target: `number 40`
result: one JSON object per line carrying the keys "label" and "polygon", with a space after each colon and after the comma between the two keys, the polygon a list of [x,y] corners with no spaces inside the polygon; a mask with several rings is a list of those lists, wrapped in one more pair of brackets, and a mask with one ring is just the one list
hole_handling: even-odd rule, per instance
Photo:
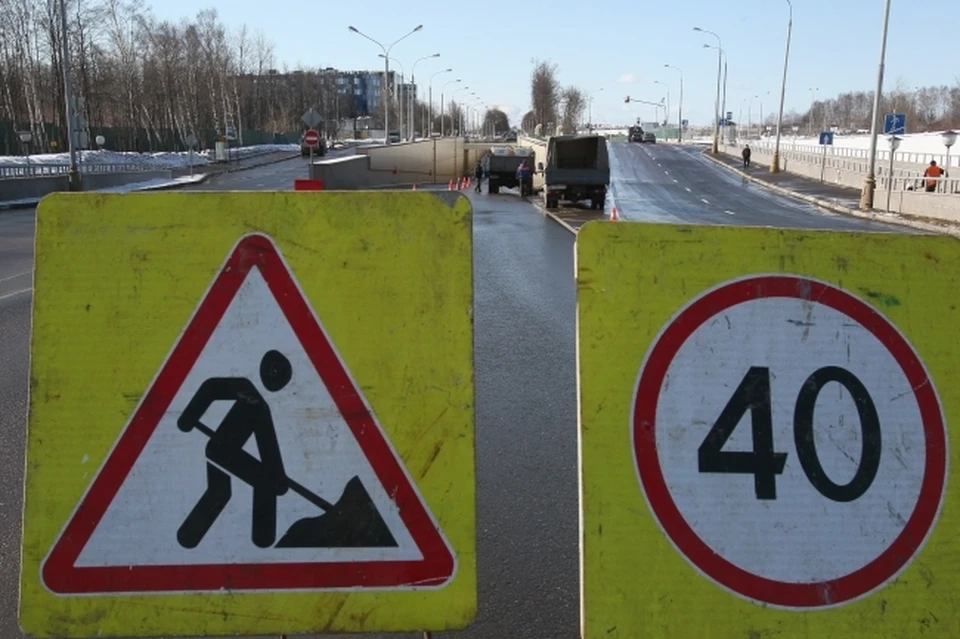
{"label": "number 40", "polygon": [[[800,464],[812,485],[826,498],[839,502],[848,502],[859,499],[869,488],[878,473],[881,451],[881,432],[876,408],[866,388],[854,374],[842,368],[830,366],[817,370],[803,383],[795,405],[793,422],[794,438]],[[774,452],[769,368],[752,366],[746,374],[699,448],[698,453],[699,473],[737,473],[754,475],[756,499],[776,500],[776,475],[783,474],[787,453]],[[857,472],[849,483],[839,486],[828,477],[821,464],[815,447],[813,426],[816,401],[822,388],[829,382],[838,382],[850,393],[857,408],[862,433],[862,450]],[[723,447],[747,411],[751,412],[753,452],[723,452]]]}

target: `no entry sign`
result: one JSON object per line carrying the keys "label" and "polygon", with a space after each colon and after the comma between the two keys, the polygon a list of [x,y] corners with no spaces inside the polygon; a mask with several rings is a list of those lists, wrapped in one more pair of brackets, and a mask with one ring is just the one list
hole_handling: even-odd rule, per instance
{"label": "no entry sign", "polygon": [[660,224],[614,225],[589,222],[578,234],[576,246],[582,629],[583,639],[705,636],[722,639],[779,635],[798,639],[954,636],[960,624],[960,535],[960,487],[953,472],[960,460],[949,444],[960,412],[960,358],[956,353],[956,328],[960,323],[960,272],[946,266],[960,262],[960,242],[943,236]]}
{"label": "no entry sign", "polygon": [[310,129],[305,132],[304,137],[303,136],[304,143],[311,147],[315,147],[319,145],[320,137],[317,131],[312,129]]}
{"label": "no entry sign", "polygon": [[633,439],[640,484],[656,518],[677,549],[703,574],[734,593],[764,604],[802,608],[831,606],[857,598],[883,585],[908,563],[923,544],[941,506],[946,472],[946,437],[938,397],[920,359],[898,330],[869,305],[829,284],[802,277],[768,275],[728,282],[696,298],[666,326],[641,370],[634,409]]}

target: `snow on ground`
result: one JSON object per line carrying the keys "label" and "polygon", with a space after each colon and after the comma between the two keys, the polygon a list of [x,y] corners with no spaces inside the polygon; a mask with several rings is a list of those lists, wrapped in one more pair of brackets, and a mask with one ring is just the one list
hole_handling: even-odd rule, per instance
{"label": "snow on ground", "polygon": [[[938,155],[944,154],[946,150],[942,138],[942,132],[902,134],[898,153],[912,153]],[[870,143],[870,135],[844,135],[834,134],[833,146],[840,148],[859,149],[869,151]],[[791,135],[786,135],[781,138],[781,148],[788,148],[810,146],[819,146],[819,137],[799,137],[795,138]],[[878,150],[885,150],[889,148],[887,141],[888,137],[881,134],[878,138]],[[763,146],[773,146],[776,138],[771,136],[758,141]],[[755,139],[752,144],[758,144]]]}
{"label": "snow on ground", "polygon": [[[206,175],[195,175],[169,179],[160,178],[131,183],[102,189],[97,189],[96,192],[117,193],[123,193],[154,190],[166,188],[173,188],[199,182],[205,179]],[[28,206],[34,206],[39,203],[41,198],[23,198],[23,199],[0,201],[0,209],[13,207]]]}
{"label": "snow on ground", "polygon": [[[79,162],[89,164],[135,164],[151,169],[176,169],[185,168],[190,165],[190,156],[188,152],[166,152],[144,153],[103,150],[89,150],[82,152]],[[231,148],[229,152],[231,160],[278,152],[297,152],[300,148],[298,144],[273,144]],[[69,165],[69,153],[29,155],[29,163],[36,165]],[[193,166],[200,166],[212,163],[214,156],[214,150],[193,153]],[[27,163],[27,156],[0,156],[0,166],[19,166]]]}

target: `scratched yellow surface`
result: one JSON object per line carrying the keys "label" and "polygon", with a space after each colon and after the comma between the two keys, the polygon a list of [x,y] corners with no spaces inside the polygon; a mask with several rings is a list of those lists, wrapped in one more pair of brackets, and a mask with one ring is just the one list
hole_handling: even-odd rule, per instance
{"label": "scratched yellow surface", "polygon": [[670,544],[646,505],[635,469],[631,441],[631,404],[641,362],[657,334],[674,314],[701,292],[725,281],[753,274],[789,272],[830,282],[868,302],[898,326],[924,362],[938,392],[948,427],[948,440],[957,441],[956,421],[960,411],[960,311],[960,243],[948,237],[840,233],[715,226],[709,227],[591,222],[581,229],[576,244],[579,411],[582,464],[582,626],[584,639],[758,639],[777,636],[786,639],[960,637],[960,483],[954,470],[959,462],[956,445],[949,450],[946,494],[940,518],[922,551],[899,577],[866,598],[830,610],[795,612],[763,607],[734,596],[699,574]]}
{"label": "scratched yellow surface", "polygon": [[[273,635],[311,632],[452,629],[468,626],[476,612],[472,236],[471,209],[466,198],[442,200],[428,193],[166,193],[142,194],[56,194],[43,199],[37,213],[36,260],[20,614],[21,626],[35,636]],[[40,582],[41,563],[237,239],[255,230],[269,235],[279,248],[455,553],[458,572],[446,586],[427,591],[326,592],[54,596]]]}

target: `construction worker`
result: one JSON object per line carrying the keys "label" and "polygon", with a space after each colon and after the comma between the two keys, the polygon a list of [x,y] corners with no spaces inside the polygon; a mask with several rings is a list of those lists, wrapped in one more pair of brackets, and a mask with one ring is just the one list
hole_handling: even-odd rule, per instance
{"label": "construction worker", "polygon": [[524,197],[532,192],[532,178],[533,174],[532,170],[525,160],[523,160],[517,169],[516,176],[519,183],[520,191],[520,196]]}
{"label": "construction worker", "polygon": [[938,180],[944,173],[943,169],[938,166],[935,160],[932,160],[924,173],[924,177],[926,178],[926,186],[925,190],[928,192],[935,192],[937,187]]}

